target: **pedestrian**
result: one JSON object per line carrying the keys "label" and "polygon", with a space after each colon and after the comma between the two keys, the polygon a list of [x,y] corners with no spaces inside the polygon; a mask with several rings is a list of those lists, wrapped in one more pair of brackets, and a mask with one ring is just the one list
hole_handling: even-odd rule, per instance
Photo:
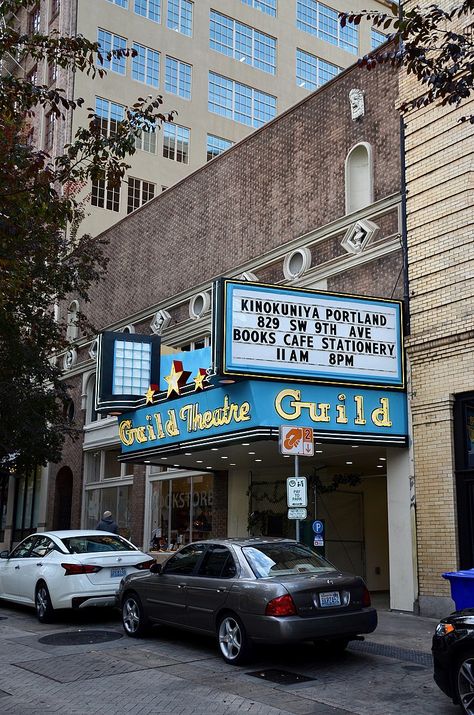
{"label": "pedestrian", "polygon": [[97,523],[96,530],[104,531],[113,533],[118,535],[118,527],[117,523],[113,520],[111,512],[107,510],[103,514],[103,518]]}

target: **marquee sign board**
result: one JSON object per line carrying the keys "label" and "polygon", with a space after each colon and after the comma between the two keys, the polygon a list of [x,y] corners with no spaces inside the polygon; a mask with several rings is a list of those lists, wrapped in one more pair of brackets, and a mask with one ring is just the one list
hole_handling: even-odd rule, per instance
{"label": "marquee sign board", "polygon": [[400,301],[369,298],[229,280],[221,280],[216,285],[217,302],[214,339],[216,368],[222,374],[291,379],[301,381],[326,382],[404,388],[402,326],[402,307]]}

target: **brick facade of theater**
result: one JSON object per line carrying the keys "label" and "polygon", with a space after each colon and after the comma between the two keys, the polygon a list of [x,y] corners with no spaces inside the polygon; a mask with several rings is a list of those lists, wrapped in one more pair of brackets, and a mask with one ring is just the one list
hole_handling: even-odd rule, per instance
{"label": "brick facade of theater", "polygon": [[[399,120],[396,108],[397,76],[390,68],[368,74],[355,67],[345,72],[300,103],[108,230],[101,238],[108,242],[105,251],[109,258],[107,274],[90,292],[90,303],[79,305],[97,330],[117,330],[132,323],[136,332],[150,333],[150,321],[157,310],[165,308],[173,318],[162,339],[165,344],[179,346],[210,333],[210,314],[195,321],[189,317],[189,302],[194,294],[210,290],[212,280],[218,276],[240,276],[243,271],[252,271],[259,281],[287,283],[282,272],[285,255],[304,245],[311,252],[311,267],[305,275],[293,283],[342,292],[393,298],[403,298],[402,257],[400,239],[400,169]],[[58,471],[66,465],[73,471],[73,502],[70,526],[80,527],[84,481],[81,434],[87,409],[84,374],[95,369],[89,351],[91,340],[81,335],[77,342],[77,361],[64,377],[71,386],[79,438],[65,445],[62,464],[49,466],[46,528],[54,527],[55,481]],[[371,146],[373,166],[373,201],[352,214],[345,213],[345,161],[351,149],[362,141]],[[376,223],[379,229],[361,254],[350,253],[340,244],[351,225],[365,217]],[[133,476],[132,539],[143,544],[144,494],[144,465],[136,465]],[[225,534],[227,502],[224,473],[220,473],[214,503],[220,533]],[[355,87],[364,90],[365,116],[352,120],[348,92]]]}

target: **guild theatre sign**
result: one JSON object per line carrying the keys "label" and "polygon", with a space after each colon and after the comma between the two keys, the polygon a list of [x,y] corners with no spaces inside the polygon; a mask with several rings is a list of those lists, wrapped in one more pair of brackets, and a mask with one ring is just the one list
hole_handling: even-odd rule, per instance
{"label": "guild theatre sign", "polygon": [[[253,439],[277,438],[279,425],[312,426],[316,436],[328,441],[346,441],[405,446],[407,435],[407,415],[404,379],[401,304],[397,301],[342,295],[221,279],[214,286],[212,348],[170,355],[161,355],[159,369],[153,363],[153,351],[157,352],[157,345],[140,351],[135,342],[127,348],[123,334],[113,334],[118,346],[116,356],[101,357],[107,375],[99,376],[99,383],[109,386],[102,409],[98,396],[98,409],[110,412],[112,402],[119,413],[119,433],[124,457],[144,459],[151,454],[177,454],[185,448],[207,449],[214,445]],[[123,382],[123,358],[126,353],[129,359],[130,376]],[[127,397],[121,403],[120,389]],[[133,360],[134,351],[140,360]]]}

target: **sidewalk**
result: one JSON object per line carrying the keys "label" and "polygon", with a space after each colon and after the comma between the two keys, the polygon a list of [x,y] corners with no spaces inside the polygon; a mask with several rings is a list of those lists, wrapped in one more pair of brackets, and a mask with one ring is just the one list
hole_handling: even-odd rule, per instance
{"label": "sidewalk", "polygon": [[428,653],[431,653],[431,642],[433,634],[439,619],[428,618],[405,613],[386,610],[378,610],[378,616],[379,620],[377,630],[366,637],[367,641]]}

